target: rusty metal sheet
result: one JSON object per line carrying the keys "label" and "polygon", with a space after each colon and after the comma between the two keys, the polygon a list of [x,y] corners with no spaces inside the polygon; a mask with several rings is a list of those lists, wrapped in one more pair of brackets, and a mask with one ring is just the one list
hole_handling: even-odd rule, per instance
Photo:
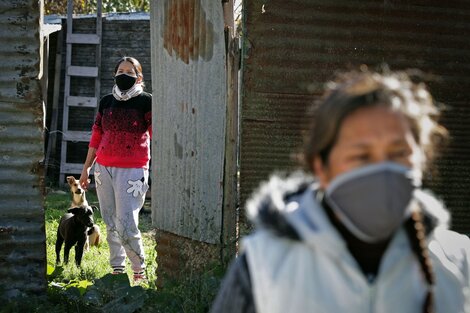
{"label": "rusty metal sheet", "polygon": [[470,195],[467,191],[470,187],[470,154],[470,106],[468,102],[470,59],[470,3],[466,1],[451,2],[413,0],[409,1],[361,1],[294,0],[290,1],[274,0],[251,0],[243,2],[244,25],[242,62],[243,67],[241,123],[240,179],[241,201],[242,206],[253,190],[275,170],[289,170],[298,166],[292,157],[294,152],[300,150],[302,143],[302,132],[306,130],[308,123],[305,117],[306,108],[320,95],[324,82],[332,78],[334,73],[366,64],[373,68],[385,63],[393,69],[418,68],[439,78],[430,84],[437,99],[449,105],[443,116],[443,121],[453,139],[447,156],[437,164],[441,179],[432,181],[430,186],[445,199],[454,216],[454,229],[470,234],[470,215],[467,211]]}
{"label": "rusty metal sheet", "polygon": [[152,216],[154,225],[162,230],[193,239],[209,243],[220,242],[222,217],[224,148],[225,144],[226,86],[224,28],[222,6],[220,2],[209,0],[164,0],[155,2],[151,10],[151,31],[153,111],[152,170],[153,174],[152,189]]}
{"label": "rusty metal sheet", "polygon": [[46,293],[46,280],[45,276],[46,260],[43,199],[42,192],[43,182],[42,167],[38,164],[43,158],[43,112],[41,89],[40,85],[42,40],[40,33],[40,1],[17,0],[13,1],[0,1],[0,74],[0,136],[0,278],[0,293],[9,297],[37,293]]}

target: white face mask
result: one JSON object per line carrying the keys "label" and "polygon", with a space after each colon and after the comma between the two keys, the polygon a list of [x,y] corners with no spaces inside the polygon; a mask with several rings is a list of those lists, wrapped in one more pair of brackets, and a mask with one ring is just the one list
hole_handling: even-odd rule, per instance
{"label": "white face mask", "polygon": [[366,242],[378,242],[387,239],[398,229],[409,214],[409,205],[412,198],[414,189],[420,185],[420,181],[410,168],[391,162],[382,163],[365,166],[340,175],[334,178],[325,191],[325,199],[345,227],[358,238]]}

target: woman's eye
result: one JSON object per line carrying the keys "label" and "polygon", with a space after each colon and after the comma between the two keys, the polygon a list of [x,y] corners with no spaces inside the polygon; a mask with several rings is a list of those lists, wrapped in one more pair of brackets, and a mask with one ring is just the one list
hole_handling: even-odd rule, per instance
{"label": "woman's eye", "polygon": [[369,160],[369,156],[366,154],[357,154],[349,157],[349,160],[355,162],[364,162]]}
{"label": "woman's eye", "polygon": [[409,155],[409,151],[406,149],[402,149],[400,150],[394,151],[389,154],[389,159],[398,159],[406,157]]}

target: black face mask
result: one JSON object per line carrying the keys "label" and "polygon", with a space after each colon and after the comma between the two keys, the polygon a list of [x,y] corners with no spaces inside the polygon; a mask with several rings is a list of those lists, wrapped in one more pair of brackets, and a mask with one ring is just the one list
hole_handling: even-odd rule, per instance
{"label": "black face mask", "polygon": [[115,75],[115,80],[116,84],[121,91],[125,91],[131,88],[135,83],[137,78],[126,74],[120,74],[116,76]]}

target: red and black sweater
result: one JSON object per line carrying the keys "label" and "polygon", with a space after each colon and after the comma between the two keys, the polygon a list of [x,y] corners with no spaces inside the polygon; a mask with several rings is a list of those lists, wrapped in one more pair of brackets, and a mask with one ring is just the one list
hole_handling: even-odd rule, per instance
{"label": "red and black sweater", "polygon": [[96,162],[102,165],[106,166],[126,168],[148,168],[150,157],[151,121],[152,96],[148,93],[144,92],[126,101],[117,101],[112,94],[108,94],[101,99],[98,112],[92,130],[92,135],[90,140],[89,147],[96,148]]}

